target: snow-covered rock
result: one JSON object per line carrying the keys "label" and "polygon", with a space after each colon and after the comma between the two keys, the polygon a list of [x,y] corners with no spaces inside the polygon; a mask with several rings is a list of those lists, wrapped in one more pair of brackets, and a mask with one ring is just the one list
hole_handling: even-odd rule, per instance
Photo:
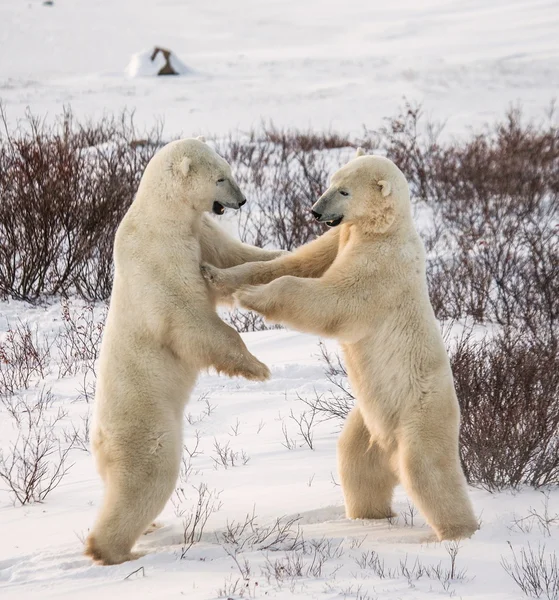
{"label": "snow-covered rock", "polygon": [[134,54],[126,68],[126,72],[129,77],[147,77],[165,75],[186,75],[192,71],[170,50],[158,47]]}

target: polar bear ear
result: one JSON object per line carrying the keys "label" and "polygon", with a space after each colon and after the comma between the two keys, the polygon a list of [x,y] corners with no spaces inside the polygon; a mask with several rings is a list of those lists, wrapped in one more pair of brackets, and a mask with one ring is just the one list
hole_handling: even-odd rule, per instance
{"label": "polar bear ear", "polygon": [[191,159],[187,157],[184,157],[181,161],[179,165],[179,169],[181,173],[185,176],[187,176],[189,172],[191,164]]}
{"label": "polar bear ear", "polygon": [[394,199],[389,197],[391,195],[392,185],[390,181],[386,180],[379,180],[377,184],[380,189],[382,199],[375,202],[375,208],[372,219],[373,230],[378,233],[385,233],[391,228],[396,218],[396,209],[394,203]]}
{"label": "polar bear ear", "polygon": [[356,151],[355,158],[362,157],[360,156],[365,156],[366,154],[363,148],[362,147],[358,147]]}
{"label": "polar bear ear", "polygon": [[390,195],[391,191],[391,187],[392,187],[390,182],[386,180],[379,180],[378,183],[381,189],[381,193],[383,197],[386,197]]}
{"label": "polar bear ear", "polygon": [[206,138],[203,136],[198,136],[197,139],[198,140],[204,143],[206,142]]}

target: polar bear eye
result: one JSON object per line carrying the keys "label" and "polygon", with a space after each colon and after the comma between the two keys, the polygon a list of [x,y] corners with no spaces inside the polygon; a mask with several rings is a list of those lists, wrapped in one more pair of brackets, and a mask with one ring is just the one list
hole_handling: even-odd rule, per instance
{"label": "polar bear eye", "polygon": [[342,196],[346,197],[349,196],[349,192],[348,192],[344,190],[339,190],[339,192]]}
{"label": "polar bear eye", "polygon": [[217,180],[217,184],[223,183],[225,182],[225,178],[221,178]]}

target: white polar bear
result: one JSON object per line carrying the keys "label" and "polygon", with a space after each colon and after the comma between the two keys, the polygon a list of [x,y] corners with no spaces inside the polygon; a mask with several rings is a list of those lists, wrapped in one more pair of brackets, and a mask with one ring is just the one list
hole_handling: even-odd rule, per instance
{"label": "white polar bear", "polygon": [[253,263],[226,270],[204,268],[204,274],[221,294],[228,295],[244,284],[268,284],[240,289],[235,295],[242,307],[258,311],[269,319],[306,332],[337,338],[341,343],[351,385],[358,401],[346,422],[338,444],[339,468],[348,518],[385,518],[392,515],[391,501],[395,485],[400,481],[441,540],[469,537],[479,528],[469,500],[458,453],[459,411],[449,360],[427,293],[424,247],[413,225],[408,186],[403,174],[390,160],[377,156],[364,156],[358,150],[358,156],[333,175],[330,187],[312,208],[316,218],[332,227],[339,226],[288,256],[265,263]]}
{"label": "white polar bear", "polygon": [[206,212],[213,211],[221,215],[225,207],[238,208],[246,202],[232,176],[229,165],[201,140],[185,139],[168,144],[153,157],[143,175],[136,197],[118,229],[115,240],[115,274],[111,301],[100,353],[92,447],[106,489],[100,513],[86,543],[86,554],[102,564],[116,564],[138,556],[130,552],[134,543],[164,507],[175,486],[182,452],[183,410],[200,370],[210,367],[229,375],[240,375],[252,380],[266,380],[270,370],[249,352],[238,333],[219,318],[215,309],[215,296],[200,274],[200,260],[224,267],[256,260],[268,260],[284,253],[263,250],[242,243],[227,235]]}

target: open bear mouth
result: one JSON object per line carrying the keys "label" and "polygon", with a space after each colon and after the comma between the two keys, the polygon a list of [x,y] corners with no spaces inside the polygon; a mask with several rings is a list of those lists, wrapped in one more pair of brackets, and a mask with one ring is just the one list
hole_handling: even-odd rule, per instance
{"label": "open bear mouth", "polygon": [[212,208],[214,214],[218,215],[222,215],[225,211],[225,207],[220,203],[216,201],[214,201]]}
{"label": "open bear mouth", "polygon": [[343,216],[333,220],[327,221],[325,222],[328,227],[334,227],[338,225],[342,222],[343,218]]}

